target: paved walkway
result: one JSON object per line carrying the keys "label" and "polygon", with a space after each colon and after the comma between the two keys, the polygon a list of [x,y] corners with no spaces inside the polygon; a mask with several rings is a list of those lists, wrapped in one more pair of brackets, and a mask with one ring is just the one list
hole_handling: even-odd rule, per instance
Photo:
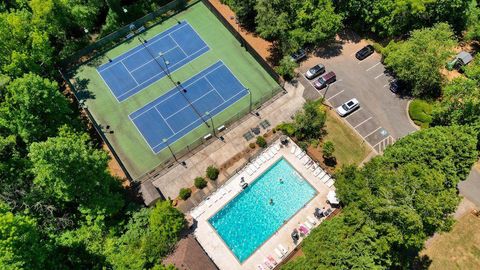
{"label": "paved walkway", "polygon": [[[180,189],[193,186],[193,179],[198,176],[204,176],[207,167],[213,165],[218,167],[247,149],[250,142],[254,142],[254,138],[248,142],[242,136],[252,128],[258,126],[260,122],[266,119],[271,123],[271,127],[274,127],[280,123],[286,121],[291,121],[291,117],[299,110],[301,109],[305,101],[303,97],[304,86],[300,84],[297,85],[287,84],[285,86],[287,93],[276,100],[272,103],[258,110],[260,117],[251,115],[245,120],[237,126],[227,131],[224,136],[225,142],[218,140],[210,144],[194,155],[185,160],[187,166],[185,167],[178,165],[163,175],[159,176],[153,180],[153,184],[158,187],[166,198],[177,198]],[[206,190],[200,192],[199,200],[208,194],[201,193],[207,193],[216,188],[209,185]],[[230,173],[240,167],[246,160],[240,160],[227,172]]]}
{"label": "paved walkway", "polygon": [[458,184],[458,188],[460,192],[460,194],[472,202],[478,207],[480,207],[480,173],[478,168],[476,167],[479,165],[474,165],[469,175],[465,181],[463,181]]}

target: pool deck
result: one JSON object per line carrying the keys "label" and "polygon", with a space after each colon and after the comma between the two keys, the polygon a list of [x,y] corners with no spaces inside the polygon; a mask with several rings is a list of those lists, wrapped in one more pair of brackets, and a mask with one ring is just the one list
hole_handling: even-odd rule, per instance
{"label": "pool deck", "polygon": [[[323,208],[321,207],[330,208],[326,202],[328,192],[336,189],[333,185],[333,180],[325,181],[329,178],[327,174],[321,178],[314,175],[312,170],[304,165],[308,155],[299,160],[291,150],[294,143],[290,141],[288,147],[283,147],[278,141],[264,151],[269,152],[273,150],[276,154],[265,162],[251,175],[248,172],[249,165],[230,179],[220,188],[189,213],[197,222],[197,227],[194,234],[198,241],[210,257],[221,270],[235,270],[246,269],[255,270],[260,269],[256,266],[260,264],[266,269],[270,269],[263,262],[268,255],[271,255],[277,262],[281,261],[273,250],[280,244],[287,248],[289,253],[304,239],[302,238],[295,244],[290,236],[292,231],[307,220],[307,216],[311,216],[317,221],[315,226],[318,226],[323,220],[317,220],[313,215],[315,207]],[[207,220],[221,209],[231,200],[243,190],[240,186],[241,177],[244,177],[245,182],[250,183],[256,179],[271,166],[282,157],[286,159],[318,192],[314,197],[289,220],[270,238],[265,242],[248,258],[241,264]],[[278,151],[274,150],[276,144]],[[330,187],[324,183],[329,183]],[[288,257],[288,254],[282,257]]]}

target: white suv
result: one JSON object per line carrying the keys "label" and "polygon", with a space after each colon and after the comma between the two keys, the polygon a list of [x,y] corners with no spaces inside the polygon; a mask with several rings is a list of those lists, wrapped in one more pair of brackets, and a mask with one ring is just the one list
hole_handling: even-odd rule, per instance
{"label": "white suv", "polygon": [[350,113],[357,109],[360,105],[357,99],[356,98],[352,98],[352,99],[346,102],[340,106],[336,109],[337,113],[341,116],[345,116]]}

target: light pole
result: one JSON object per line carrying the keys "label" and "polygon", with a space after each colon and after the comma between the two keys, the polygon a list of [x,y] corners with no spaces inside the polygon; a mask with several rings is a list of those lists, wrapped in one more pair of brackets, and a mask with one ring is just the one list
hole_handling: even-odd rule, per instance
{"label": "light pole", "polygon": [[208,116],[211,114],[210,113],[208,110],[207,112],[205,112],[206,117],[208,118],[208,117],[210,118],[211,123],[214,136],[216,137],[216,134],[213,120],[213,116],[209,116],[211,117]]}
{"label": "light pole", "polygon": [[323,98],[321,99],[325,100],[326,95],[329,88],[330,84],[327,84],[326,89],[323,95]]}
{"label": "light pole", "polygon": [[163,137],[163,141],[167,146],[171,153],[171,154],[175,160],[177,163],[178,161],[176,157],[169,144],[168,143],[168,139],[164,138]]}

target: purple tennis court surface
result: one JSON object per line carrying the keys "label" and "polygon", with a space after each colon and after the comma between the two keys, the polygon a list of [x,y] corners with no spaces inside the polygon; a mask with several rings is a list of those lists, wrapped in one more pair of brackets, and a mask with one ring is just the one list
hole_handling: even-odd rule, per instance
{"label": "purple tennis court surface", "polygon": [[100,67],[97,70],[117,100],[120,102],[139,92],[153,83],[166,76],[166,72],[173,72],[209,50],[207,45],[190,25],[184,21],[157,35],[143,44],[138,40],[139,45]]}
{"label": "purple tennis court surface", "polygon": [[245,88],[221,60],[181,84],[186,93],[179,88],[174,88],[170,90],[165,94],[136,111],[128,115],[154,153],[159,152],[185,135],[225,109],[245,96],[249,94],[248,89]]}

